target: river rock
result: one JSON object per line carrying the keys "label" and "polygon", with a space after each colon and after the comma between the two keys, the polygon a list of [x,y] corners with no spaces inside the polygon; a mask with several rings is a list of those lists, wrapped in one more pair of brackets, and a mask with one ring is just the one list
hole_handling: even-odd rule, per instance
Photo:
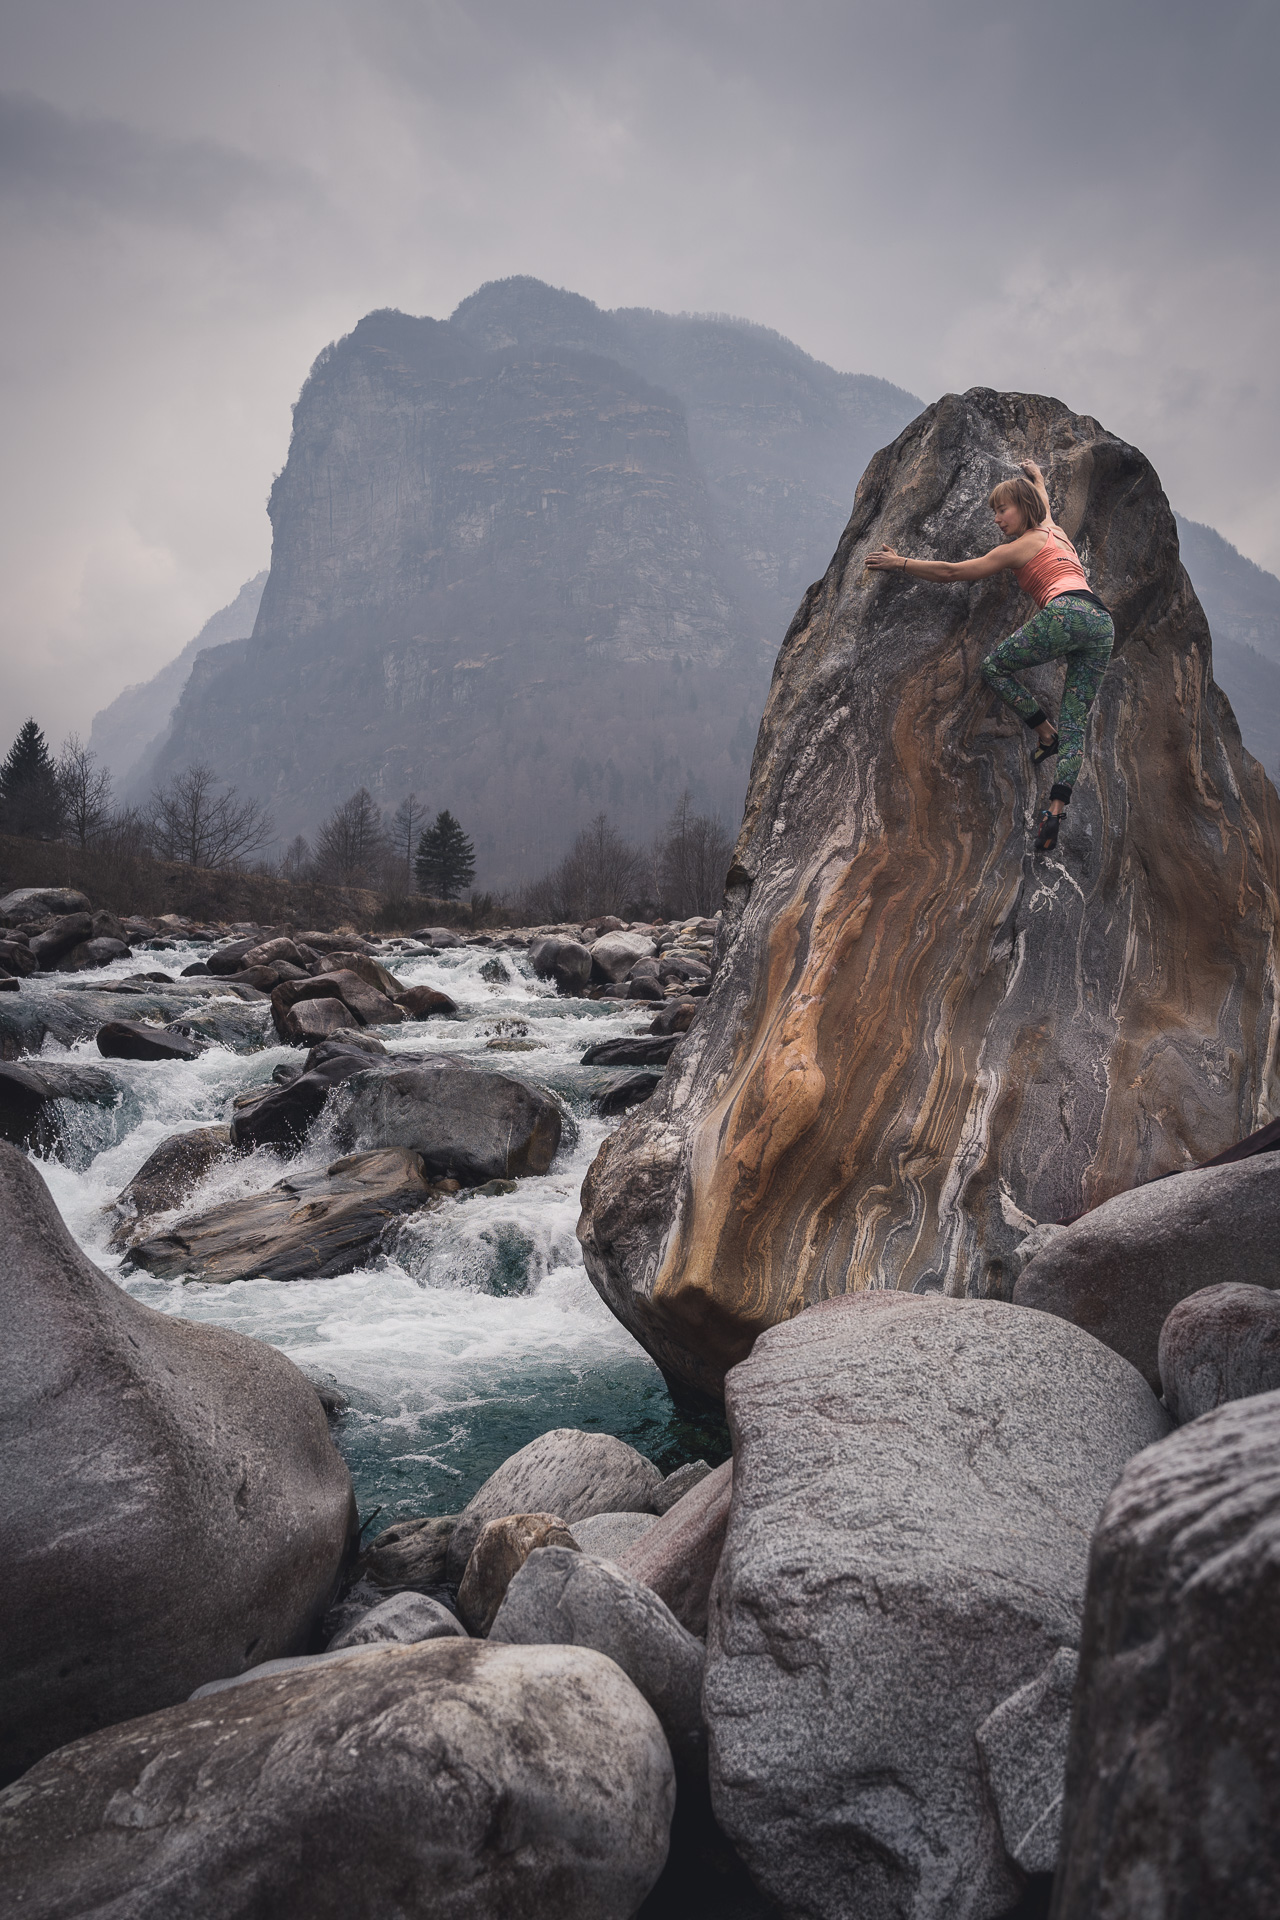
{"label": "river rock", "polygon": [[458,1588],[458,1610],[469,1632],[479,1638],[487,1635],[501,1605],[510,1581],[532,1552],[545,1547],[558,1547],[579,1553],[574,1536],[562,1520],[551,1513],[512,1513],[486,1522],[480,1529]]}
{"label": "river rock", "polygon": [[267,967],[283,961],[291,965],[302,974],[307,974],[310,961],[295,941],[287,935],[282,935],[248,949],[240,958],[240,970],[246,971]]}
{"label": "river rock", "polygon": [[277,1280],[326,1277],[351,1271],[368,1260],[403,1214],[419,1211],[439,1198],[419,1155],[404,1149],[393,1148],[341,1158],[322,1172],[292,1174],[264,1193],[230,1201],[178,1220],[167,1232],[134,1242],[129,1252],[132,1264],[160,1278],[188,1277],[207,1283],[224,1283],[256,1277]]}
{"label": "river rock", "polygon": [[423,941],[440,950],[457,948],[466,944],[462,937],[453,930],[442,927],[430,927],[419,930],[413,937]]}
{"label": "river rock", "polygon": [[[619,1558],[626,1573],[657,1593],[685,1628],[699,1637],[707,1633],[710,1594],[722,1553],[728,1524],[733,1484],[733,1465],[731,1460],[704,1475],[667,1507],[659,1521]],[[667,1498],[666,1481],[654,1501],[657,1506]]]}
{"label": "river rock", "polygon": [[4,973],[16,978],[29,977],[36,969],[37,964],[36,959],[29,946],[13,940],[0,940],[0,973]]}
{"label": "river rock", "polygon": [[585,1050],[582,1056],[582,1065],[645,1067],[664,1067],[677,1043],[679,1036],[673,1033],[669,1035],[628,1037],[594,1043]]}
{"label": "river rock", "polygon": [[1136,1369],[1069,1323],[1004,1304],[881,1291],[834,1299],[764,1333],[726,1384],[735,1473],[728,1531],[711,1599],[705,1696],[715,1813],[762,1888],[787,1912],[884,1920],[909,1912],[915,1920],[991,1920],[1015,1904],[1022,1886],[974,1736],[995,1710],[1043,1673],[1059,1650],[1078,1646],[1090,1534],[1125,1460],[1168,1430],[1168,1417]]}
{"label": "river rock", "polygon": [[341,969],[309,978],[285,983],[272,992],[272,1014],[281,1039],[296,1040],[300,1029],[312,1017],[307,1010],[311,1003],[338,1001],[346,1010],[341,1024],[363,1026],[397,1024],[406,1017],[389,999],[354,973]]}
{"label": "river rock", "polygon": [[374,1034],[358,1028],[347,1028],[329,1036],[315,1045],[306,1055],[303,1071],[312,1072],[334,1060],[354,1054],[366,1056],[363,1064],[367,1066],[373,1057],[386,1057],[389,1051],[385,1043]]}
{"label": "river rock", "polygon": [[617,1560],[655,1524],[655,1515],[630,1512],[603,1512],[575,1522],[572,1529],[574,1538],[583,1553],[610,1560]]}
{"label": "river rock", "polygon": [[0,1858],[13,1908],[34,1920],[93,1913],[148,1920],[199,1914],[201,1920],[389,1920],[516,1920],[624,1920],[635,1913],[665,1862],[674,1795],[672,1762],[656,1715],[615,1663],[587,1648],[492,1646],[451,1639],[344,1654],[109,1729],[53,1755],[0,1800]]}
{"label": "river rock", "polygon": [[352,1020],[351,1012],[344,1002],[336,998],[324,997],[309,998],[287,1009],[281,1017],[276,1017],[275,995],[273,993],[273,1016],[280,1039],[296,1045],[312,1047],[322,1040],[348,1027]]}
{"label": "river rock", "polygon": [[[714,1399],[759,1332],[823,1297],[878,1286],[1008,1299],[1010,1254],[1034,1222],[1070,1220],[1112,1196],[1210,1157],[1250,1132],[1271,1095],[1280,980],[1274,966],[1280,898],[1280,810],[1211,674],[1210,632],[1179,559],[1175,520],[1156,473],[1138,450],[1052,399],[977,389],[938,400],[869,463],[827,576],[806,594],[780,651],[760,730],[705,1008],[657,1094],[605,1140],[583,1187],[583,1245],[589,1275],[617,1315],[685,1392]],[[1090,716],[1086,758],[1053,856],[1036,856],[1029,831],[1055,769],[1032,766],[1029,732],[983,681],[980,660],[1029,613],[1009,573],[946,587],[862,566],[883,542],[921,558],[955,560],[991,546],[990,487],[1027,457],[1042,464],[1057,517],[1084,553],[1093,589],[1115,613],[1118,643]],[[1031,673],[1029,688],[1056,715],[1061,669]]]}
{"label": "river rock", "polygon": [[480,1069],[458,1059],[439,1055],[408,1065],[369,1069],[350,1079],[339,1104],[337,1125],[340,1138],[353,1150],[396,1145],[415,1149],[434,1176],[456,1179],[465,1186],[547,1172],[562,1136],[562,1113],[556,1101],[541,1089],[507,1075]]}
{"label": "river rock", "polygon": [[447,1567],[450,1582],[460,1580],[482,1526],[490,1519],[511,1513],[544,1510],[557,1514],[570,1525],[598,1512],[650,1512],[663,1477],[653,1463],[626,1443],[611,1435],[559,1428],[544,1433],[513,1454],[483,1483],[459,1517],[449,1545]]}
{"label": "river rock", "polygon": [[49,888],[29,887],[11,891],[0,899],[0,922],[8,924],[20,924],[50,916],[64,916],[77,913],[89,914],[92,904],[82,892],[67,888]]}
{"label": "river rock", "polygon": [[236,1111],[232,1126],[232,1141],[239,1152],[265,1146],[288,1152],[300,1146],[325,1106],[333,1089],[367,1068],[370,1055],[336,1040],[315,1046],[306,1058],[311,1065],[301,1074],[285,1082],[262,1089],[261,1096],[251,1105]]}
{"label": "river rock", "polygon": [[134,1300],[78,1251],[36,1169],[14,1148],[0,1145],[0,1314],[6,1331],[0,1357],[0,1471],[6,1491],[6,1551],[0,1558],[0,1667],[6,1704],[0,1736],[0,1777],[10,1780],[46,1752],[91,1730],[185,1699],[196,1685],[262,1660],[302,1650],[320,1623],[357,1527],[351,1485],[310,1382],[272,1345],[158,1312]]}
{"label": "river rock", "polygon": [[458,1013],[457,1003],[444,993],[425,985],[405,989],[397,995],[396,1003],[406,1018],[414,1020],[426,1019],[436,1016],[449,1016]]}
{"label": "river rock", "polygon": [[32,939],[31,950],[40,970],[51,970],[74,948],[93,938],[93,917],[87,912],[76,912],[55,918],[47,929]]}
{"label": "river rock", "polygon": [[95,1042],[102,1057],[144,1061],[191,1061],[197,1059],[205,1048],[191,1038],[144,1023],[123,1021],[106,1022],[98,1031]]}
{"label": "river rock", "polygon": [[627,1111],[650,1097],[660,1083],[660,1076],[653,1073],[634,1073],[619,1078],[608,1085],[603,1092],[595,1096],[592,1102],[593,1108],[603,1117],[610,1117]]}
{"label": "river rock", "polygon": [[1131,1460],[1106,1505],[1093,1542],[1080,1670],[1072,1722],[1054,1920],[1101,1920],[1112,1915],[1160,1915],[1162,1920],[1269,1920],[1280,1908],[1280,1865],[1275,1820],[1280,1763],[1280,1583],[1280,1392],[1225,1403]]}
{"label": "river rock", "polygon": [[268,1031],[267,1010],[261,1005],[245,1004],[229,998],[217,998],[205,1006],[193,1009],[168,1022],[170,1032],[213,1042],[241,1055],[259,1051],[266,1045]]}
{"label": "river rock", "polygon": [[711,1469],[705,1460],[699,1459],[684,1464],[665,1477],[654,1500],[654,1511],[660,1515],[665,1514],[680,1500],[710,1475]]}
{"label": "river rock", "polygon": [[529,949],[529,956],[535,975],[540,978],[552,979],[562,994],[579,995],[591,977],[592,959],[590,951],[578,941],[544,937],[534,942]]}
{"label": "river rock", "polygon": [[591,1648],[615,1661],[657,1714],[679,1771],[706,1774],[706,1734],[700,1705],[706,1650],[680,1624],[656,1594],[615,1567],[558,1545],[535,1550],[513,1576],[488,1635],[491,1644],[565,1644]]}
{"label": "river rock", "polygon": [[357,1565],[357,1577],[378,1588],[392,1591],[413,1590],[428,1593],[446,1584],[448,1544],[456,1525],[456,1516],[438,1516],[414,1519],[398,1523],[377,1536],[364,1551]]}
{"label": "river rock", "polygon": [[407,990],[404,983],[370,954],[353,951],[340,951],[323,956],[317,978],[336,971],[353,974],[385,999],[395,1002]]}
{"label": "river rock", "polygon": [[169,1136],[151,1154],[112,1204],[119,1221],[111,1236],[112,1247],[122,1251],[138,1231],[141,1223],[180,1205],[213,1167],[233,1154],[230,1126],[209,1126]]}
{"label": "river rock", "polygon": [[104,1070],[43,1060],[37,1063],[0,1063],[0,1138],[46,1157],[58,1157],[76,1165],[107,1143],[110,1126],[107,1116],[116,1106],[120,1091]]}
{"label": "river rock", "polygon": [[615,983],[626,979],[636,963],[656,954],[653,939],[637,933],[614,931],[596,940],[589,949],[593,975],[606,983]]}
{"label": "river rock", "polygon": [[1158,1367],[1166,1406],[1181,1425],[1228,1401],[1280,1390],[1280,1291],[1245,1283],[1227,1282],[1192,1293],[1171,1310],[1159,1334]]}
{"label": "river rock", "polygon": [[456,1616],[442,1603],[417,1592],[407,1591],[391,1596],[369,1609],[330,1642],[329,1650],[372,1644],[416,1644],[426,1640],[453,1637],[467,1638],[466,1631]]}
{"label": "river rock", "polygon": [[654,1017],[649,1030],[651,1034],[659,1035],[682,1034],[690,1029],[700,1010],[698,1002],[689,999],[672,1000]]}
{"label": "river rock", "polygon": [[1054,1237],[1022,1270],[1012,1296],[1017,1303],[1070,1319],[1132,1361],[1159,1392],[1158,1351],[1161,1329],[1172,1308],[1185,1297],[1222,1281],[1247,1281],[1268,1287],[1280,1283],[1280,1155],[1268,1154],[1224,1166],[1185,1173],[1109,1199]]}

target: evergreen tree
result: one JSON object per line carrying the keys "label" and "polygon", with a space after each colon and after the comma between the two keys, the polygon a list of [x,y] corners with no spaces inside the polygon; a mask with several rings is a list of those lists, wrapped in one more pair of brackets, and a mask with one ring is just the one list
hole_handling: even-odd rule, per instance
{"label": "evergreen tree", "polygon": [[0,771],[0,826],[9,833],[44,839],[55,839],[62,829],[64,808],[57,770],[41,730],[33,717],[23,725]]}
{"label": "evergreen tree", "polygon": [[473,882],[475,871],[474,849],[459,823],[447,809],[437,815],[434,824],[419,837],[415,865],[415,877],[419,893],[446,901],[457,899]]}

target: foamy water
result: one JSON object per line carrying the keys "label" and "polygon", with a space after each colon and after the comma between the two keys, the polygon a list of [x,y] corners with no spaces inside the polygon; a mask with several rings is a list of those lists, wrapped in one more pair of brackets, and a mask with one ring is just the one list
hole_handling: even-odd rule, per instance
{"label": "foamy water", "polygon": [[[193,1063],[102,1061],[93,1042],[45,1047],[45,1056],[92,1064],[108,1072],[122,1093],[114,1115],[91,1118],[81,1137],[80,1168],[36,1161],[68,1226],[85,1253],[137,1298],[162,1311],[232,1328],[277,1346],[315,1377],[340,1387],[352,1404],[333,1429],[353,1474],[362,1516],[385,1526],[404,1516],[455,1511],[506,1455],[552,1426],[613,1431],[669,1467],[715,1444],[716,1435],[689,1428],[675,1413],[656,1367],[597,1297],[586,1275],[575,1234],[582,1176],[611,1125],[590,1113],[590,1098],[619,1070],[582,1067],[580,1054],[595,1040],[647,1031],[651,1008],[563,999],[533,977],[523,954],[499,954],[510,980],[494,985],[480,977],[492,949],[465,948],[406,961],[383,955],[405,984],[434,986],[455,998],[461,1017],[379,1030],[390,1052],[451,1053],[554,1092],[568,1115],[562,1146],[548,1175],[519,1181],[511,1194],[462,1195],[403,1223],[392,1247],[365,1268],[333,1279],[202,1284],[124,1274],[107,1241],[114,1223],[109,1204],[160,1142],[173,1133],[227,1120],[233,1094],[270,1081],[274,1066],[301,1061],[298,1049],[273,1044],[246,1056],[215,1045]],[[216,1167],[183,1203],[182,1213],[269,1187],[287,1171],[282,1159],[264,1150]],[[92,978],[102,983],[154,965],[175,975],[204,949],[182,949],[114,964]],[[322,1167],[334,1157],[323,1123],[289,1167]],[[536,1052],[493,1052],[485,1044],[497,1036],[538,1042]]]}

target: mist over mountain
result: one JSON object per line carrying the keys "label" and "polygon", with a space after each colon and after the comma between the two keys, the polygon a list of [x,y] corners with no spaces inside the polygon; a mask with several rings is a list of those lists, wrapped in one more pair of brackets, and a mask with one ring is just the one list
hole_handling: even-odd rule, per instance
{"label": "mist over mountain", "polygon": [[93,717],[89,745],[123,787],[131,788],[147,778],[173,711],[187,684],[197,655],[204,649],[250,637],[268,575],[265,569],[243,585],[233,600],[211,617],[178,656],[147,682],[132,684]]}
{"label": "mist over mountain", "polygon": [[270,806],[281,839],[307,831],[359,785],[390,806],[413,788],[430,810],[448,806],[474,836],[483,886],[510,886],[542,869],[602,807],[633,837],[648,837],[687,785],[700,806],[736,821],[777,645],[806,586],[825,569],[867,458],[920,410],[917,398],[876,378],[835,373],[774,333],[738,320],[599,309],[583,298],[521,278],[481,288],[445,322],[380,311],[318,357],[297,404],[288,460],[272,491],[273,561],[249,646],[201,656],[154,762],[154,774],[199,758]]}

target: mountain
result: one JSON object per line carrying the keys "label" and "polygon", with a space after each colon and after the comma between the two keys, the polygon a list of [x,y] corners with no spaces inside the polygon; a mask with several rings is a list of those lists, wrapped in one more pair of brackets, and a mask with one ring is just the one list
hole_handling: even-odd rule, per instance
{"label": "mountain", "polygon": [[1211,527],[1176,516],[1182,558],[1209,621],[1213,640],[1214,676],[1230,699],[1246,745],[1275,779],[1280,778],[1280,580],[1248,559]]}
{"label": "mountain", "polygon": [[736,821],[777,645],[806,586],[825,569],[867,458],[920,410],[917,398],[876,378],[836,373],[773,332],[736,320],[598,308],[579,296],[520,278],[483,287],[444,321],[379,311],[318,357],[297,404],[288,460],[272,491],[273,562],[249,647],[210,657],[185,688],[154,771],[202,758],[270,805],[281,839],[307,831],[360,784],[391,807],[412,788],[431,811],[448,805],[475,839],[482,886],[509,886],[541,870],[602,807],[634,838],[648,838],[687,784],[700,805]]}
{"label": "mountain", "polygon": [[113,702],[94,716],[88,744],[110,770],[123,791],[139,785],[158,753],[173,710],[187,685],[195,658],[204,649],[251,636],[268,574],[265,569],[241,587],[233,601],[212,616],[175,659],[147,682],[128,686]]}

